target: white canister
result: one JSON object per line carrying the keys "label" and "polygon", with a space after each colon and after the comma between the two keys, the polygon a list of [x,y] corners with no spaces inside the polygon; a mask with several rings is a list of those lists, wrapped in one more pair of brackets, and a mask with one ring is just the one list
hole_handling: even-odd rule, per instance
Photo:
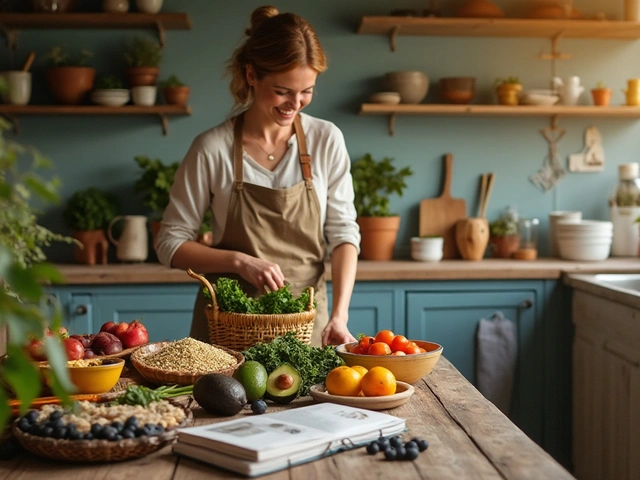
{"label": "white canister", "polygon": [[411,237],[411,255],[413,259],[418,261],[437,262],[441,260],[443,256],[443,237]]}
{"label": "white canister", "polygon": [[560,257],[560,252],[556,229],[557,222],[561,220],[582,220],[582,211],[552,211],[549,215],[549,230],[550,252],[551,257]]}
{"label": "white canister", "polygon": [[[107,232],[109,239],[116,247],[116,255],[118,259],[123,262],[145,262],[148,256],[148,244],[147,217],[140,215],[126,215],[124,216],[117,216],[113,218],[108,227]],[[115,223],[121,220],[123,221],[123,226],[121,234],[119,238],[115,239],[112,234],[112,229]]]}
{"label": "white canister", "polygon": [[153,106],[156,102],[157,90],[157,86],[136,86],[131,89],[132,100],[135,105],[142,106]]}
{"label": "white canister", "polygon": [[14,105],[27,105],[29,102],[31,93],[32,79],[30,72],[18,71],[6,71],[1,74],[7,85],[7,89],[3,94],[3,102]]}
{"label": "white canister", "polygon": [[630,207],[624,207],[612,206],[610,209],[610,218],[613,225],[613,235],[611,249],[611,256],[638,256],[639,251],[640,235],[639,228],[636,220],[640,215],[640,207],[636,206]]}

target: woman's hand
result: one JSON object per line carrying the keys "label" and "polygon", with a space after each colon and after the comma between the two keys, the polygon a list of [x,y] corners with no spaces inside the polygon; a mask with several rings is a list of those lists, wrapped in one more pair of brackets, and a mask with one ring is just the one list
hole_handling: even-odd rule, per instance
{"label": "woman's hand", "polygon": [[263,291],[266,285],[271,291],[275,291],[281,288],[285,285],[285,278],[278,264],[247,255],[242,255],[238,272],[239,275],[254,286],[260,291]]}
{"label": "woman's hand", "polygon": [[356,339],[352,336],[347,327],[347,318],[332,317],[322,333],[322,346],[331,345],[337,345],[356,341]]}

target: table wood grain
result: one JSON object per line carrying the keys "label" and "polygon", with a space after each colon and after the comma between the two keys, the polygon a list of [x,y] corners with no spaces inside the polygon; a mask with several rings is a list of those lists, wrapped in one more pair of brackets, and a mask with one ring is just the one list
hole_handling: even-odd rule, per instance
{"label": "table wood grain", "polygon": [[[433,371],[423,379],[415,383],[416,392],[407,403],[386,412],[406,419],[408,431],[403,438],[421,437],[429,441],[430,447],[414,461],[385,461],[381,453],[370,457],[363,448],[337,454],[326,458],[261,477],[268,480],[303,478],[307,479],[370,480],[374,478],[413,480],[438,479],[464,480],[473,478],[490,479],[572,479],[572,475],[529,438],[492,404],[483,396],[442,356]],[[234,479],[243,477],[202,463],[172,455],[170,446],[160,451],[142,458],[118,463],[83,465],[45,460],[24,452],[13,460],[1,462],[0,479],[41,480],[98,480],[143,479],[165,480]],[[194,424],[205,424],[228,420],[230,417],[213,417],[195,405]],[[313,400],[308,396],[285,406],[269,405],[269,412],[312,404]],[[252,414],[245,410],[237,416]]]}

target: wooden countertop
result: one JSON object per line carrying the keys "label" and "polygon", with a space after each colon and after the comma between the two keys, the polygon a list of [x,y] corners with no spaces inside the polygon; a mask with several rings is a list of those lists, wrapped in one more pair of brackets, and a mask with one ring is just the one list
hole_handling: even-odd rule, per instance
{"label": "wooden countertop", "polygon": [[[293,478],[329,478],[348,480],[371,477],[392,479],[401,476],[404,480],[481,478],[505,480],[516,479],[520,480],[545,478],[559,480],[573,478],[564,468],[519,429],[491,403],[487,400],[442,356],[432,372],[414,385],[416,392],[406,404],[385,412],[406,419],[408,430],[402,438],[422,437],[431,445],[413,461],[384,461],[380,453],[374,456],[367,455],[363,448],[340,453],[326,458],[261,477],[267,480],[283,480]],[[44,477],[53,480],[70,478],[88,480],[102,478],[123,479],[127,478],[182,479],[233,479],[242,477],[205,464],[172,455],[170,446],[152,455],[128,461],[105,464],[86,465],[68,464],[41,459],[25,453],[12,460],[3,462],[3,479],[39,480]],[[212,417],[199,408],[194,408],[195,424],[207,424],[229,419]],[[269,406],[269,412],[310,404],[309,396],[284,407]],[[251,414],[243,410],[238,416]]]}
{"label": "wooden countertop", "polygon": [[[436,263],[425,263],[408,260],[382,262],[374,261],[362,261],[358,262],[357,280],[362,281],[458,280],[507,279],[557,279],[566,273],[631,273],[640,272],[640,257],[614,257],[604,261],[594,262],[577,262],[562,260],[555,258],[543,258],[532,261],[526,261],[503,259],[486,259],[478,262],[459,260],[448,260]],[[68,284],[142,284],[165,283],[190,283],[198,281],[188,276],[183,270],[167,268],[157,263],[145,263],[141,264],[113,264],[92,266],[75,264],[61,264],[55,265],[66,278]],[[329,266],[326,273],[329,281],[331,274]]]}

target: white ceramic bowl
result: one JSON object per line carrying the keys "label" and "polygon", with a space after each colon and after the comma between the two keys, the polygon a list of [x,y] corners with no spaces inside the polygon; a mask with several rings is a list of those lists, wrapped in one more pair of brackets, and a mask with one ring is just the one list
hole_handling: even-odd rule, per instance
{"label": "white ceramic bowl", "polygon": [[121,106],[126,104],[130,99],[130,92],[126,89],[110,89],[108,90],[96,90],[92,92],[91,99],[95,104],[106,106]]}
{"label": "white ceramic bowl", "polygon": [[598,233],[594,234],[590,233],[576,233],[572,232],[562,233],[563,232],[556,234],[556,238],[560,239],[577,240],[591,240],[610,241],[613,236],[613,232],[603,233]]}
{"label": "white ceramic bowl", "polygon": [[609,256],[611,248],[611,242],[603,242],[588,244],[579,241],[564,239],[558,239],[558,242],[561,258],[569,260],[584,261],[599,261],[607,259]]}
{"label": "white ceramic bowl", "polygon": [[414,260],[430,262],[437,262],[441,260],[443,256],[443,237],[413,237],[411,240],[411,255]]}
{"label": "white ceramic bowl", "polygon": [[371,103],[392,104],[399,104],[401,99],[400,93],[396,92],[378,92],[371,95],[369,99]]}
{"label": "white ceramic bowl", "polygon": [[551,90],[526,90],[521,93],[520,98],[520,103],[524,105],[531,105],[548,106],[556,104],[560,98],[558,94]]}

